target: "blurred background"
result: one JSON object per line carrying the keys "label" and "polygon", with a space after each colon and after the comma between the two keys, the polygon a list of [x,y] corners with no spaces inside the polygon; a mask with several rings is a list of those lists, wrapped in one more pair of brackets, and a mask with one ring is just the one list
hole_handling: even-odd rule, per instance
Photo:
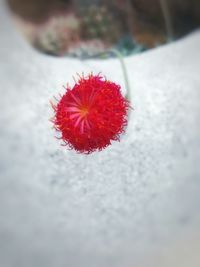
{"label": "blurred background", "polygon": [[23,33],[29,42],[37,49],[45,53],[58,56],[77,56],[83,58],[93,56],[114,47],[118,49],[125,55],[138,53],[176,39],[181,37],[199,27],[200,23],[200,0],[94,0],[8,0],[8,3],[13,13],[14,18],[19,28]]}

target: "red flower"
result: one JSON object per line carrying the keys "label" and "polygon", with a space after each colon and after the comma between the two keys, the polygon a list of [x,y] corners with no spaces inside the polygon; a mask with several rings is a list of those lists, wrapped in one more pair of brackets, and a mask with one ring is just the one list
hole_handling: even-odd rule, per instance
{"label": "red flower", "polygon": [[88,154],[96,150],[101,150],[111,144],[111,140],[120,140],[120,134],[124,132],[124,128],[127,124],[127,114],[129,106],[129,102],[122,95],[120,91],[120,86],[114,83],[104,79],[100,75],[95,76],[91,74],[87,77],[80,77],[79,81],[74,86],[72,89],[66,87],[66,93],[61,98],[57,105],[53,105],[55,115],[53,122],[56,129],[61,132],[61,136],[65,144],[79,152]]}

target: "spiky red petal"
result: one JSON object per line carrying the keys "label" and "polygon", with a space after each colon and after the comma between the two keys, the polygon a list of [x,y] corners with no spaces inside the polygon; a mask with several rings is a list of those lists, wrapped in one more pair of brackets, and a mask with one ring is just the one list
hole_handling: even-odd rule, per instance
{"label": "spiky red petal", "polygon": [[104,79],[101,76],[92,74],[87,77],[81,77],[71,90],[69,87],[58,103],[54,108],[55,112],[54,123],[56,129],[61,132],[62,138],[65,144],[79,152],[88,154],[97,150],[101,150],[111,144],[111,140],[120,140],[120,134],[124,132],[124,129],[127,124],[127,114],[129,106],[129,102],[122,96],[119,85]]}

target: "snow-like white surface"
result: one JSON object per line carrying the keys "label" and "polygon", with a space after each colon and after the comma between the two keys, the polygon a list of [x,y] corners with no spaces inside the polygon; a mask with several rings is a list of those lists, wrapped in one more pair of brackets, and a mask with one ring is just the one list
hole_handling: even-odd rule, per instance
{"label": "snow-like white surface", "polygon": [[52,111],[49,104],[49,100],[63,90],[62,85],[68,82],[73,84],[73,74],[78,73],[100,72],[123,86],[124,82],[118,59],[99,61],[82,61],[65,58],[54,58],[40,54],[32,49],[15,29],[1,3],[0,20],[0,126],[0,266],[5,267],[159,267],[171,266],[192,267],[199,266],[200,232],[200,214],[199,210],[200,198],[200,92],[200,35],[199,31],[179,41],[137,56],[126,58],[126,63],[132,89],[132,101],[134,108],[127,132],[120,143],[115,143],[104,151],[87,156],[77,154],[62,147],[54,137],[54,132],[49,121]]}

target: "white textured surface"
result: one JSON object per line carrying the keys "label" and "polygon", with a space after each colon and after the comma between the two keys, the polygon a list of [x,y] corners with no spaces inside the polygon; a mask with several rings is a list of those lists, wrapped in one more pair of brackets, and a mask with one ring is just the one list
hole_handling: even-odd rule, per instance
{"label": "white textured surface", "polygon": [[115,143],[104,151],[87,156],[79,155],[60,146],[58,141],[53,138],[54,133],[48,120],[53,115],[48,100],[63,90],[61,86],[67,82],[73,82],[72,76],[77,72],[101,72],[111,79],[123,85],[123,79],[119,63],[115,60],[81,62],[77,60],[50,57],[40,54],[33,50],[14,29],[1,4],[0,19],[0,107],[0,240],[0,266],[5,267],[156,267],[166,266],[198,267],[200,260],[199,252],[200,248],[200,166],[200,72],[200,31],[178,42],[126,59],[132,90],[134,110],[127,132],[120,143]]}

